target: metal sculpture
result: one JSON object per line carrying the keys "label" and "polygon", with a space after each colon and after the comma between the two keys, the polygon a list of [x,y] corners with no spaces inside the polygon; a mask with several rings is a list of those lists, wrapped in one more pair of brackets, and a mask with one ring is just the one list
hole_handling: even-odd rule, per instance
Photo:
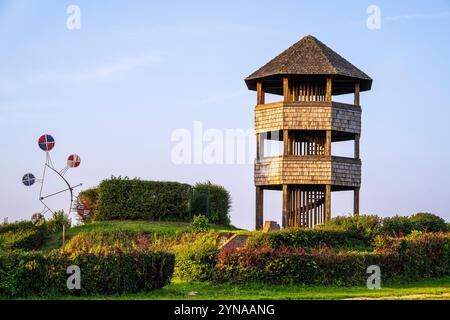
{"label": "metal sculpture", "polygon": [[[77,199],[74,195],[74,189],[81,186],[83,184],[71,185],[65,177],[65,175],[69,169],[78,167],[81,163],[81,158],[75,154],[69,155],[66,166],[61,170],[58,171],[53,164],[50,154],[50,152],[55,146],[55,140],[50,134],[43,134],[38,140],[38,145],[40,149],[46,153],[46,158],[41,179],[37,179],[35,175],[31,173],[28,173],[23,176],[22,181],[25,186],[30,187],[36,183],[40,183],[39,201],[43,204],[44,207],[42,211],[34,216],[33,223],[37,224],[42,220],[45,214],[49,212],[54,213],[54,212],[48,205],[45,200],[54,196],[67,192],[69,195],[69,207],[68,214],[74,210],[78,212],[78,206],[74,207],[73,204],[78,202]],[[66,184],[67,188],[53,193],[44,195],[43,192],[46,176],[48,170],[53,172]]]}

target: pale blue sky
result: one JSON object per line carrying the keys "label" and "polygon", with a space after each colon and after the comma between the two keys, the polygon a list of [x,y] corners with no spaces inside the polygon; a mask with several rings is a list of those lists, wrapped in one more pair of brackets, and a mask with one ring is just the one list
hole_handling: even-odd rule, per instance
{"label": "pale blue sky", "polygon": [[[52,154],[56,166],[63,167],[68,154],[75,152],[83,158],[81,167],[67,174],[73,183],[82,182],[88,187],[113,174],[147,179],[170,180],[192,183],[209,180],[223,185],[231,192],[233,200],[232,223],[250,229],[254,223],[253,165],[175,165],[171,162],[172,132],[179,127],[192,130],[194,121],[202,121],[204,128],[231,129],[252,129],[255,93],[247,90],[242,79],[305,35],[312,34],[374,78],[373,90],[362,95],[363,119],[361,154],[363,165],[361,196],[361,212],[387,216],[397,214],[408,215],[418,211],[431,211],[450,220],[450,130],[449,126],[450,110],[450,1],[169,1],[0,1],[0,141],[2,177],[0,181],[0,219],[27,219],[42,208],[37,200],[38,186],[28,190],[20,182],[22,175],[28,171],[39,174],[45,157],[35,143],[41,133],[52,133],[57,144]],[[351,212],[352,193],[333,193],[333,215]],[[69,31],[66,27],[66,9],[71,3],[81,7],[81,30]],[[265,210],[267,219],[280,219],[281,195],[276,193],[268,193]],[[367,30],[367,7],[372,3],[381,7],[381,30]],[[55,208],[66,208],[66,201],[55,198]]]}

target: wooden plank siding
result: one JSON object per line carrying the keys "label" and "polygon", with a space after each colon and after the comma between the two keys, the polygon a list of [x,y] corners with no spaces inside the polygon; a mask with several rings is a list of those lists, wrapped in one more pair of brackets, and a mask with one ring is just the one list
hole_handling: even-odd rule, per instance
{"label": "wooden plank siding", "polygon": [[359,187],[361,183],[361,161],[356,159],[342,157],[312,156],[274,156],[263,158],[255,162],[254,169],[254,180],[256,186],[266,186],[286,184],[327,185],[325,184],[331,184],[335,186],[339,186],[352,188]]}
{"label": "wooden plank siding", "polygon": [[281,130],[331,130],[356,134],[360,134],[361,130],[361,107],[352,105],[334,102],[307,102],[297,101],[295,102],[279,102],[261,105],[257,105],[255,109],[255,129],[256,133],[267,132]]}

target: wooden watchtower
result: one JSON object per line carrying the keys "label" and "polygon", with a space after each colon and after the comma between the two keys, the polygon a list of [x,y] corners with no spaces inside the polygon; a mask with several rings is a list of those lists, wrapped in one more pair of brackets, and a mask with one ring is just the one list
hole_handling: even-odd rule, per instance
{"label": "wooden watchtower", "polygon": [[[264,190],[282,190],[282,227],[309,227],[329,221],[331,214],[331,191],[354,190],[354,215],[359,214],[359,192],[361,181],[361,163],[359,149],[361,126],[360,92],[371,89],[372,79],[324,44],[312,36],[306,36],[245,79],[248,89],[257,91],[257,104],[255,108],[255,128],[257,139],[257,154],[254,171],[254,177],[256,189],[256,229],[261,229],[263,225],[263,198]],[[354,158],[332,156],[332,143],[338,141],[354,141]],[[264,156],[264,143],[266,139],[283,141],[283,153],[276,156]],[[354,104],[346,104],[333,101],[333,96],[354,93]],[[283,97],[281,102],[265,103],[265,93],[279,95]]]}

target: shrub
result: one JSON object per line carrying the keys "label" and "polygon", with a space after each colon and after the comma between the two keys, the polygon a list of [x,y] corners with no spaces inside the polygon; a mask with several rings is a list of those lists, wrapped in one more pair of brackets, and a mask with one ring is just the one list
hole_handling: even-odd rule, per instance
{"label": "shrub", "polygon": [[95,220],[154,220],[158,221],[165,220],[190,220],[188,207],[189,205],[190,185],[173,182],[143,181],[138,179],[118,178],[112,177],[111,179],[102,181],[99,187],[97,201],[95,205],[96,209]]}
{"label": "shrub", "polygon": [[45,240],[47,234],[45,225],[39,226],[34,226],[31,222],[27,221],[23,221],[10,224],[5,224],[0,227],[0,249],[7,250],[13,250],[17,249],[28,250],[36,250],[40,248],[43,244]]}
{"label": "shrub", "polygon": [[358,233],[364,236],[368,243],[375,236],[379,234],[381,229],[382,221],[378,216],[374,215],[361,215],[357,216],[338,216],[332,219],[324,225],[331,228],[336,227],[340,228],[345,231],[348,231]]}
{"label": "shrub", "polygon": [[215,245],[212,235],[206,235],[195,240],[194,242],[187,245],[182,245],[175,248],[176,259],[175,270],[175,275],[182,279],[190,281],[209,281],[215,279],[215,268],[218,251],[217,247]]}
{"label": "shrub", "polygon": [[201,215],[194,216],[194,218],[192,222],[191,227],[194,232],[204,232],[209,230],[209,221],[207,217],[203,215],[199,214]]}
{"label": "shrub", "polygon": [[47,261],[43,254],[38,252],[29,253],[21,251],[10,251],[6,252],[0,252],[0,296],[5,297],[14,297],[28,295],[35,295],[41,293],[43,288],[46,287],[48,279],[45,271],[47,267]]}
{"label": "shrub", "polygon": [[0,225],[0,234],[11,231],[12,232],[19,231],[27,229],[31,229],[35,227],[31,221],[19,221],[14,223],[4,224]]}
{"label": "shrub", "polygon": [[145,252],[137,251],[124,253],[119,251],[105,255],[99,255],[88,253],[73,255],[59,251],[54,251],[47,255],[38,252],[32,253],[16,252],[0,253],[0,296],[7,297],[14,297],[32,295],[67,294],[71,294],[66,285],[67,277],[66,271],[68,266],[73,265],[79,266],[81,270],[81,294],[116,294],[134,292],[147,291],[162,287],[169,283],[174,267],[174,255],[162,252]]}
{"label": "shrub", "polygon": [[397,215],[393,217],[387,217],[383,219],[382,234],[389,236],[401,236],[410,234],[411,232],[415,228],[414,223],[407,217],[403,217]]}
{"label": "shrub", "polygon": [[274,248],[285,247],[290,247],[313,248],[319,247],[325,244],[332,247],[356,247],[369,245],[367,244],[365,236],[356,231],[346,231],[332,228],[328,229],[323,227],[316,229],[288,229],[267,233],[263,233],[249,239],[248,244],[251,246],[255,246],[268,245]]}
{"label": "shrub", "polygon": [[375,241],[375,252],[380,253],[389,253],[399,257],[399,261],[403,278],[412,279],[441,276],[450,274],[450,233],[442,233],[440,232],[434,233],[415,232],[408,237],[395,237],[378,236]]}
{"label": "shrub", "polygon": [[127,231],[115,230],[114,232],[108,231],[97,231],[77,234],[67,241],[63,251],[72,254],[78,254],[89,253],[105,255],[106,254],[117,251],[128,252],[132,251],[138,248],[138,240],[148,236],[147,235],[132,231]]}
{"label": "shrub", "polygon": [[447,227],[444,219],[440,218],[440,217],[430,213],[417,213],[413,215],[412,215],[410,219],[410,221],[414,224],[414,228],[417,230],[432,232],[446,231]]}
{"label": "shrub", "polygon": [[192,187],[191,210],[193,212],[202,214],[208,217],[210,222],[227,225],[230,224],[229,212],[231,207],[231,197],[229,192],[222,186],[209,182],[205,183],[198,183]]}
{"label": "shrub", "polygon": [[64,225],[67,230],[71,227],[71,220],[68,215],[65,214],[64,211],[57,211],[55,212],[54,212],[51,219],[46,222],[46,224],[48,231],[52,233],[57,232],[61,232],[63,228]]}

